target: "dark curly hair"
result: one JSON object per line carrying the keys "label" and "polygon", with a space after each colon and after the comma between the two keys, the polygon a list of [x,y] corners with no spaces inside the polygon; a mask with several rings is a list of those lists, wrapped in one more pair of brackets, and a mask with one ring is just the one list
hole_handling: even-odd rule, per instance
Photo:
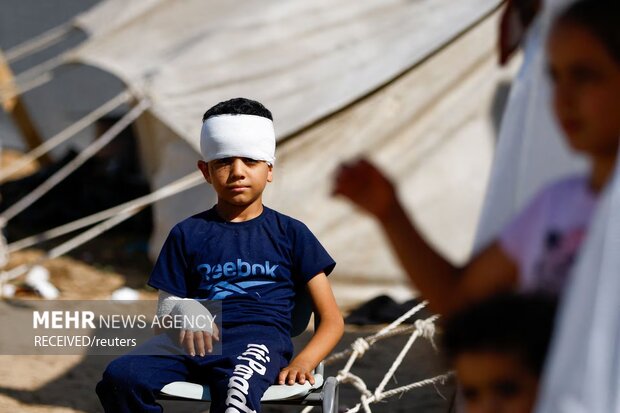
{"label": "dark curly hair", "polygon": [[264,117],[273,121],[272,113],[260,103],[251,99],[243,98],[234,98],[229,100],[218,103],[206,111],[203,116],[203,122],[210,117],[215,116],[229,114],[236,115],[234,114],[245,115],[254,115]]}
{"label": "dark curly hair", "polygon": [[443,345],[448,357],[452,361],[461,354],[468,352],[496,352],[510,354],[519,357],[527,368],[538,376],[541,373],[551,338],[554,323],[556,304],[556,300],[547,295],[535,294],[511,294],[498,295],[475,304],[452,316],[444,325]]}
{"label": "dark curly hair", "polygon": [[615,60],[620,64],[620,1],[616,0],[579,0],[569,6],[560,13],[555,21],[555,25],[564,24],[566,23],[579,25],[587,30],[599,39]]}

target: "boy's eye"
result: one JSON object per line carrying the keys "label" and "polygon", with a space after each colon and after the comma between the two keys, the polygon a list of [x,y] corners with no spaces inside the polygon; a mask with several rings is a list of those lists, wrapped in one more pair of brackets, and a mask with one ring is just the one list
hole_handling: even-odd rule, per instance
{"label": "boy's eye", "polygon": [[223,158],[212,161],[214,162],[214,166],[220,168],[225,167],[229,167],[234,164],[235,159],[241,159],[244,164],[251,167],[257,165],[262,161],[255,160],[250,158],[240,158],[231,157],[227,158]]}
{"label": "boy's eye", "polygon": [[215,160],[215,164],[218,166],[224,166],[229,165],[233,163],[233,158],[221,158],[223,159],[219,159]]}
{"label": "boy's eye", "polygon": [[582,66],[574,67],[571,74],[574,80],[581,83],[584,83],[597,80],[600,76],[598,72],[589,67]]}
{"label": "boy's eye", "polygon": [[511,398],[517,396],[520,392],[520,386],[514,381],[508,380],[500,381],[495,383],[494,387],[496,394],[497,394],[504,398]]}
{"label": "boy's eye", "polygon": [[477,400],[479,393],[477,389],[472,387],[463,387],[462,392],[465,401],[470,402],[474,402]]}
{"label": "boy's eye", "polygon": [[255,160],[250,158],[243,158],[243,161],[246,165],[251,166],[258,164],[260,161]]}
{"label": "boy's eye", "polygon": [[557,70],[551,66],[547,68],[547,70],[548,76],[552,83],[556,83],[557,79]]}

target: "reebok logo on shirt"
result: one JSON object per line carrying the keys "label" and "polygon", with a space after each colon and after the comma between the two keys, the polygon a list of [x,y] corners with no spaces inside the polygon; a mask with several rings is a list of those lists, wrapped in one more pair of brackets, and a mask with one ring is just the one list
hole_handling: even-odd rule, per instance
{"label": "reebok logo on shirt", "polygon": [[232,261],[226,262],[222,264],[201,264],[196,267],[198,271],[206,281],[215,280],[225,277],[237,277],[235,276],[246,277],[252,275],[266,275],[276,278],[275,271],[279,265],[272,265],[268,260],[263,264],[252,264],[237,258],[236,262]]}

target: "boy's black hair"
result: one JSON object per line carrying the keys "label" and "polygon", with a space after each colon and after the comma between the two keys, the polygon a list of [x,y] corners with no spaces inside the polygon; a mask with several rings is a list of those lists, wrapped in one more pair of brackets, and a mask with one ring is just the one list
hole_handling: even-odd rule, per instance
{"label": "boy's black hair", "polygon": [[273,121],[272,113],[259,102],[245,98],[234,98],[229,100],[221,102],[212,107],[205,112],[202,120],[203,122],[210,117],[220,115],[230,114],[235,115],[235,114],[244,115],[254,115],[264,117]]}
{"label": "boy's black hair", "polygon": [[444,326],[443,344],[448,357],[452,361],[461,354],[468,352],[476,353],[485,352],[495,352],[514,355],[520,358],[526,366],[538,377],[541,373],[552,333],[555,314],[556,300],[547,295],[501,294],[472,305],[448,319]]}
{"label": "boy's black hair", "polygon": [[579,0],[562,11],[557,18],[555,24],[569,23],[581,26],[597,37],[606,48],[615,60],[620,64],[620,0]]}

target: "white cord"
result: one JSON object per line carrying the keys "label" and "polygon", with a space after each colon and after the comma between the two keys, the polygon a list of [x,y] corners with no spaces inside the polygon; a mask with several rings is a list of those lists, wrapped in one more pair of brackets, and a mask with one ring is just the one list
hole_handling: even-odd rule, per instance
{"label": "white cord", "polygon": [[129,112],[109,129],[99,138],[94,141],[67,164],[55,173],[30,193],[8,208],[0,216],[0,228],[4,227],[8,221],[17,215],[36,201],[77,169],[119,134],[145,111],[150,105],[149,101],[143,99]]}
{"label": "white cord", "polygon": [[0,169],[0,183],[8,177],[27,165],[50,151],[66,141],[91,124],[106,114],[130,100],[131,96],[128,91],[124,91],[119,94],[77,121],[26,154],[15,162],[11,163],[8,167]]}

